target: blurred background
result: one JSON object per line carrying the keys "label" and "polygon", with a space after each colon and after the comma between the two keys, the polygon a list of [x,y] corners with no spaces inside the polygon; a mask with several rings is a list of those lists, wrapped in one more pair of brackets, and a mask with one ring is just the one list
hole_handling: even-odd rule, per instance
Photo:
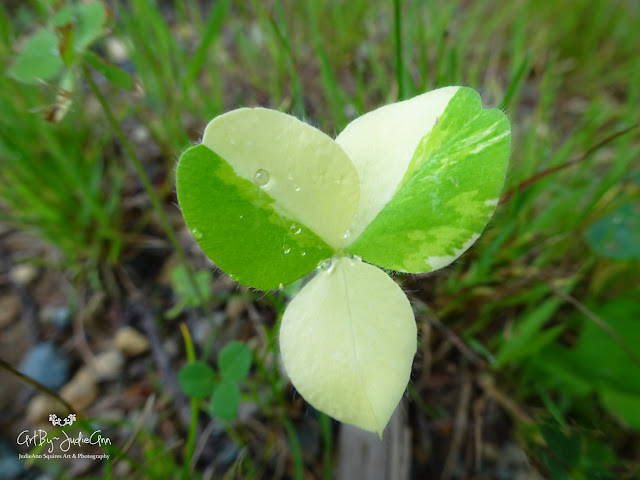
{"label": "blurred background", "polygon": [[[0,8],[0,250],[0,479],[54,478],[463,479],[640,479],[640,3],[633,1],[518,0],[514,1],[186,1],[4,0]],[[200,140],[205,124],[217,114],[243,106],[263,106],[291,113],[334,137],[352,119],[379,106],[447,85],[465,85],[480,91],[485,107],[501,107],[510,118],[513,135],[510,167],[501,203],[481,239],[453,265],[431,274],[395,276],[412,301],[419,329],[419,347],[406,395],[382,442],[341,425],[304,403],[278,365],[277,324],[297,285],[275,292],[258,292],[235,283],[205,257],[184,225],[175,197],[174,168],[181,152]],[[54,412],[61,419],[78,414],[69,435],[99,430],[112,444],[82,446],[82,453],[109,453],[110,459],[20,459],[17,454],[44,453],[45,447],[17,443],[20,432],[44,429],[51,437],[61,430],[48,420]]]}

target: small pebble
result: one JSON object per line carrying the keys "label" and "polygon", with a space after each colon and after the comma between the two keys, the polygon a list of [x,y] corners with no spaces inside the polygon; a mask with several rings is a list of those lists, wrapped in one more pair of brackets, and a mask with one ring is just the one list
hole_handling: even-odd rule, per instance
{"label": "small pebble", "polygon": [[70,309],[66,306],[54,306],[46,305],[40,311],[39,318],[42,323],[52,325],[59,330],[63,330],[70,325],[71,315]]}
{"label": "small pebble", "polygon": [[120,350],[114,348],[96,355],[88,366],[88,371],[96,382],[113,380],[120,377],[125,363],[125,358],[123,354]]}
{"label": "small pebble", "polygon": [[20,264],[13,267],[10,273],[10,277],[12,281],[21,286],[25,287],[29,285],[38,275],[38,270],[36,266],[29,264]]}
{"label": "small pebble", "polygon": [[7,294],[0,297],[0,329],[10,324],[17,316],[20,310],[21,304],[20,299],[14,294]]}
{"label": "small pebble", "polygon": [[69,364],[68,360],[52,342],[43,342],[34,346],[27,352],[20,365],[19,371],[51,389],[56,390],[66,383],[69,377]]}
{"label": "small pebble", "polygon": [[121,41],[112,36],[108,36],[105,41],[105,46],[107,55],[112,62],[119,63],[125,62],[129,59],[129,55],[128,50],[125,44]]}
{"label": "small pebble", "polygon": [[33,397],[27,407],[26,418],[28,425],[33,425],[43,420],[47,420],[49,415],[57,411],[57,403],[54,399],[47,395],[41,393]]}
{"label": "small pebble", "polygon": [[227,302],[225,310],[225,314],[226,318],[230,320],[234,320],[240,316],[246,309],[246,304],[245,300],[239,297],[231,297]]}
{"label": "small pebble", "polygon": [[98,389],[92,375],[87,367],[83,367],[75,374],[71,381],[64,386],[60,391],[60,396],[63,398],[77,410],[81,410],[91,405],[97,397]]}
{"label": "small pebble", "polygon": [[115,335],[115,346],[127,356],[132,357],[143,353],[149,350],[149,342],[143,334],[131,327],[123,327],[118,330]]}
{"label": "small pebble", "polygon": [[20,461],[17,453],[10,444],[3,440],[0,443],[0,470],[3,479],[10,480],[18,479],[24,471],[24,464]]}

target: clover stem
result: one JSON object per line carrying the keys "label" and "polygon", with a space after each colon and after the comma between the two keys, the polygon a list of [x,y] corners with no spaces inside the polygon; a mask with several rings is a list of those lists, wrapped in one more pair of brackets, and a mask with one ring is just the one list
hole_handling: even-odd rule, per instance
{"label": "clover stem", "polygon": [[189,283],[192,289],[203,309],[206,316],[209,317],[211,313],[200,290],[197,285],[194,273],[187,260],[185,252],[178,241],[175,233],[163,208],[159,198],[150,181],[134,149],[116,119],[104,96],[95,83],[87,66],[83,64],[82,67],[84,77],[88,83],[92,92],[100,104],[106,116],[109,123],[114,131],[126,153],[133,163],[136,171],[151,201],[153,208],[157,214],[163,228],[180,261],[186,270]]}
{"label": "clover stem", "polygon": [[[191,415],[187,441],[185,448],[185,456],[183,466],[183,477],[185,480],[189,478],[192,465],[192,460],[195,449],[195,442],[197,433],[198,421],[198,414],[199,410],[198,401],[196,398],[190,398],[190,405]],[[186,323],[180,323],[180,328],[183,338],[188,362],[192,363],[196,361],[195,350],[191,336],[185,324]]]}
{"label": "clover stem", "polygon": [[396,58],[395,66],[396,72],[396,76],[398,87],[398,99],[403,101],[405,94],[404,69],[402,53],[402,24],[400,2],[399,0],[394,0],[394,26]]}

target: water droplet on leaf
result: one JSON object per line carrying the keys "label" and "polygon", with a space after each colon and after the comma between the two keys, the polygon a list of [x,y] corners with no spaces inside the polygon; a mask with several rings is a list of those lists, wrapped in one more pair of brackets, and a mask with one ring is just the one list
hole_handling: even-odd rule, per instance
{"label": "water droplet on leaf", "polygon": [[332,267],[332,263],[331,259],[326,259],[328,260],[321,261],[319,262],[317,267],[319,270],[326,271],[330,271]]}
{"label": "water droplet on leaf", "polygon": [[255,173],[253,177],[253,180],[256,186],[261,187],[265,185],[269,182],[270,177],[268,172],[264,169],[260,169],[255,172]]}
{"label": "water droplet on leaf", "polygon": [[192,233],[195,239],[199,239],[202,238],[203,234],[202,233],[199,229],[195,228],[193,228],[192,231]]}
{"label": "water droplet on leaf", "polygon": [[284,254],[288,254],[289,253],[291,249],[289,245],[285,244],[284,244],[282,248],[283,248],[283,250]]}

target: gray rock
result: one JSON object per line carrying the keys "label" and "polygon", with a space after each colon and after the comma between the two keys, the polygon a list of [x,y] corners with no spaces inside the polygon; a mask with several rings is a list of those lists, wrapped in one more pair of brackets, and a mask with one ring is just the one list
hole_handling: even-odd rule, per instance
{"label": "gray rock", "polygon": [[18,454],[6,441],[0,441],[0,471],[3,479],[11,480],[18,479],[24,470],[24,464],[18,459]]}
{"label": "gray rock", "polygon": [[19,369],[24,374],[52,389],[56,390],[63,386],[67,381],[69,377],[69,361],[52,342],[42,342],[31,348],[24,356]]}
{"label": "gray rock", "polygon": [[39,317],[42,323],[52,325],[59,330],[63,330],[70,325],[71,315],[70,309],[66,306],[45,306],[41,309]]}

